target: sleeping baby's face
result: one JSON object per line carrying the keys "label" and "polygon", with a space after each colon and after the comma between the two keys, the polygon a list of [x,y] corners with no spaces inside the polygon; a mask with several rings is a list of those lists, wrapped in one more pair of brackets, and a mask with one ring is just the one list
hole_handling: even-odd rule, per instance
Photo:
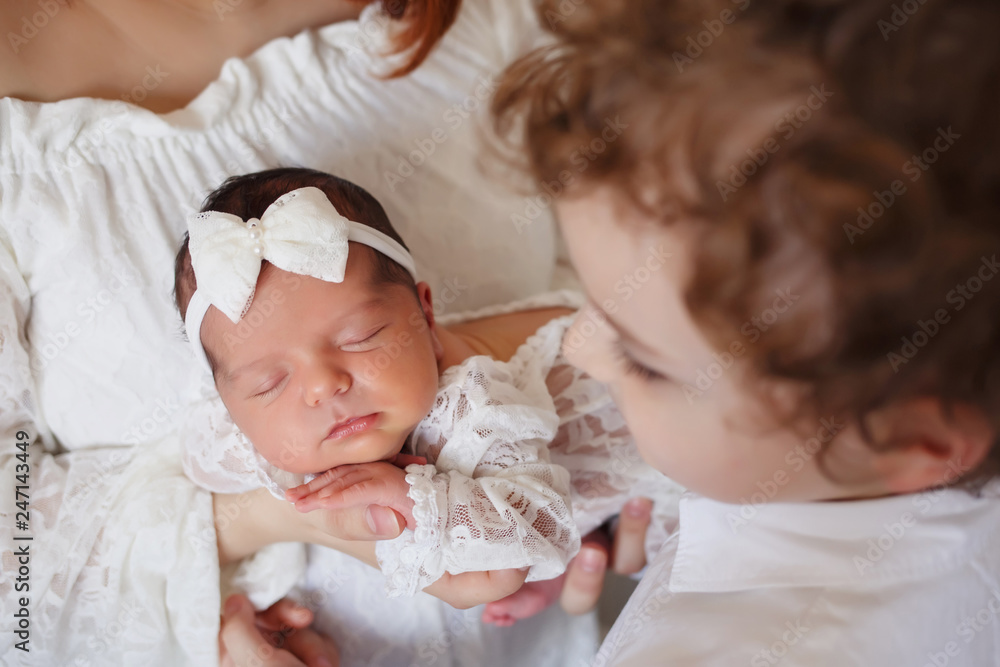
{"label": "sleeping baby's face", "polygon": [[206,315],[202,329],[202,343],[215,362],[215,383],[236,425],[270,463],[288,472],[319,473],[339,465],[384,460],[397,454],[415,425],[428,414],[437,392],[439,374],[437,362],[442,353],[433,322],[429,288],[423,283],[418,284],[419,299],[408,286],[373,281],[372,250],[352,242],[344,282],[332,283],[283,271],[267,264],[262,270],[250,309],[237,325],[213,307]]}

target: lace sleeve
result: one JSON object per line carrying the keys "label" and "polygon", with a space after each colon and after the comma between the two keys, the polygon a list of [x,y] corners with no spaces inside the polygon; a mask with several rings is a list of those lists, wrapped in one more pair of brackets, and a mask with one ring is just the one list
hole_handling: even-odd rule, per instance
{"label": "lace sleeve", "polygon": [[551,460],[567,469],[571,477],[571,505],[574,518],[581,533],[586,534],[620,512],[624,503],[632,497],[643,496],[653,500],[653,516],[646,540],[647,561],[651,561],[677,526],[679,513],[678,504],[683,488],[643,461],[621,414],[610,395],[606,386],[570,364],[560,354],[548,375],[546,382],[553,397],[560,422],[558,431],[550,446]]}
{"label": "lace sleeve", "polygon": [[[8,628],[0,639],[0,665],[89,663],[123,664],[129,655],[155,655],[166,664],[212,664],[217,658],[218,608],[218,565],[211,497],[184,480],[177,464],[176,440],[136,447],[105,447],[55,454],[56,446],[39,413],[26,324],[31,308],[31,292],[19,270],[7,236],[0,227],[0,470],[4,492],[0,507],[0,547],[4,569],[0,578],[0,611],[9,628],[26,599],[29,629],[22,636]],[[24,482],[23,497],[17,499],[15,485]],[[26,453],[16,443],[31,441]],[[15,504],[28,498],[26,511]]]}
{"label": "lace sleeve", "polygon": [[474,357],[445,373],[435,406],[413,435],[415,453],[429,457],[436,465],[408,465],[407,474],[417,527],[396,539],[379,543],[377,552],[390,596],[411,595],[440,578],[442,574],[529,567],[528,581],[557,577],[580,546],[580,537],[568,508],[569,477],[565,470],[549,461],[546,445],[556,433],[557,420],[543,383],[540,387],[518,386],[506,365],[483,357]]}

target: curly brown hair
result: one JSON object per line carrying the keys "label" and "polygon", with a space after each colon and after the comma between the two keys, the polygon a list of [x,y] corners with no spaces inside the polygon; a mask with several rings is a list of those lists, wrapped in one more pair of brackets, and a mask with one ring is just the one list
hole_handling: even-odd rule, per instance
{"label": "curly brown hair", "polygon": [[[694,277],[686,292],[687,305],[707,335],[722,347],[773,300],[776,287],[792,286],[804,297],[748,348],[748,357],[762,377],[792,380],[804,387],[803,408],[817,414],[851,415],[863,429],[868,413],[898,401],[927,396],[977,408],[1000,430],[1000,284],[1000,268],[1000,134],[1000,5],[993,0],[638,0],[634,2],[543,0],[539,15],[559,40],[510,66],[493,102],[496,131],[523,148],[531,172],[539,185],[562,182],[567,193],[607,184],[664,225],[682,218],[698,230]],[[970,478],[996,474],[1000,448],[994,445],[990,459]],[[601,135],[612,122],[625,129],[611,142]]]}

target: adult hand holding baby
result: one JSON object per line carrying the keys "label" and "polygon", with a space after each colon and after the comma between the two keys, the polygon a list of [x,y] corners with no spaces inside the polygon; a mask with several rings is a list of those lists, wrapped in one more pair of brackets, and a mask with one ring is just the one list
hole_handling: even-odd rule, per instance
{"label": "adult hand holding baby", "polygon": [[220,663],[221,667],[240,667],[252,665],[278,667],[337,667],[339,660],[338,650],[333,641],[309,628],[314,618],[311,611],[287,599],[280,600],[263,612],[256,612],[244,595],[232,595],[225,602],[219,637]]}
{"label": "adult hand holding baby", "polygon": [[391,508],[378,505],[356,505],[339,509],[300,513],[289,502],[275,498],[266,488],[238,495],[215,494],[214,499],[216,531],[220,563],[224,565],[250,555],[267,545],[279,542],[300,541],[338,548],[374,565],[374,552],[369,556],[366,551],[356,554],[357,549],[344,547],[348,545],[398,537],[405,526],[405,521]]}
{"label": "adult hand holding baby", "polygon": [[[426,458],[403,454],[399,454],[390,461],[344,465],[331,469],[307,483],[289,490],[285,495],[299,512],[311,513],[315,510],[330,510],[329,517],[339,520],[351,517],[340,513],[365,508],[366,516],[377,516],[384,524],[386,533],[396,526],[391,520],[399,520],[399,530],[390,537],[395,537],[405,524],[411,528],[415,527],[412,515],[413,502],[408,496],[409,486],[405,479],[406,473],[396,465],[426,464]],[[424,590],[458,609],[466,609],[506,597],[521,588],[527,575],[527,568],[446,574]],[[367,560],[360,554],[368,552],[362,549],[351,550],[355,556]],[[379,533],[374,524],[371,531]]]}

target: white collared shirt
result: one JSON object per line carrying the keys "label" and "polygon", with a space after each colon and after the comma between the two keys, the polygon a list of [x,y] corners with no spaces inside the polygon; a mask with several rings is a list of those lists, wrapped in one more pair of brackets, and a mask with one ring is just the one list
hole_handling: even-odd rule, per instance
{"label": "white collared shirt", "polygon": [[745,665],[749,667],[788,666],[943,667],[1000,665],[1000,501],[993,492],[977,498],[962,490],[940,489],[909,495],[860,501],[731,505],[688,494],[680,503],[680,528],[650,567],[602,647],[595,665]]}

